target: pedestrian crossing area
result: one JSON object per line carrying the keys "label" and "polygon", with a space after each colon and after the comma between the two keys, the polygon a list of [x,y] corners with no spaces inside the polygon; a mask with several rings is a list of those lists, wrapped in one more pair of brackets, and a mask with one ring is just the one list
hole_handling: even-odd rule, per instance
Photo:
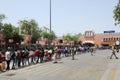
{"label": "pedestrian crossing area", "polygon": [[21,78],[23,78],[27,76],[28,78],[28,80],[32,80],[32,77],[35,77],[41,79],[49,80],[49,78],[53,78],[53,80],[57,79],[58,78],[63,79],[67,78],[67,80],[119,80],[116,75],[120,75],[120,69],[118,68],[107,68],[107,65],[106,67],[92,66],[94,65],[88,66],[78,66],[74,65],[70,66],[62,64],[63,63],[59,64],[60,63],[56,64],[49,63],[49,67],[48,64],[37,64],[32,66],[17,70],[12,70],[7,73],[4,73],[0,75],[1,76],[7,77],[6,75],[11,73],[16,74],[10,78],[17,78],[17,76],[21,76]]}

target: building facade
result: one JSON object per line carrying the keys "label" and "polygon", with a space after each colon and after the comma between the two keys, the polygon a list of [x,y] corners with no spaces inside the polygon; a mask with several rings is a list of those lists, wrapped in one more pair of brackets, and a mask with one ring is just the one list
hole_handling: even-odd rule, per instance
{"label": "building facade", "polygon": [[81,36],[80,39],[82,42],[82,44],[89,44],[87,43],[92,44],[93,44],[99,47],[107,46],[111,46],[116,44],[116,41],[118,43],[117,46],[119,44],[120,40],[120,33],[115,33],[115,31],[108,31],[107,33],[107,31],[103,33],[99,34],[95,34],[95,32],[91,30],[87,30],[89,31],[85,31],[84,35]]}

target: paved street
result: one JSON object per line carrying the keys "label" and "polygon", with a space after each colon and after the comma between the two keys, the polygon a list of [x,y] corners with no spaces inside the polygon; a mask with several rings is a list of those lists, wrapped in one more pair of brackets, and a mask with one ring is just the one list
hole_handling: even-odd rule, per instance
{"label": "paved street", "polygon": [[[114,59],[109,59],[110,55],[111,55],[111,51],[109,50],[99,50],[101,51],[96,51],[96,52],[93,57],[92,55],[91,57],[90,53],[83,54],[81,55],[76,55],[74,60],[73,61],[71,57],[63,58],[56,64],[51,63],[53,62],[48,62],[40,64],[38,64],[23,68],[16,70],[12,70],[2,73],[0,73],[0,80],[120,80],[120,76],[119,78],[120,72],[120,59],[117,59],[113,58]],[[117,56],[120,58],[120,53],[118,54],[117,52]]]}

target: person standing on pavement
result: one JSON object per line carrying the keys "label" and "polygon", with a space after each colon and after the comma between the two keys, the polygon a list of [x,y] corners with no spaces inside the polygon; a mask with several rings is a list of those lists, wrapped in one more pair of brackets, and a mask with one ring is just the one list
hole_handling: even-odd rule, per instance
{"label": "person standing on pavement", "polygon": [[14,50],[13,52],[12,50],[11,55],[11,60],[13,60],[12,70],[13,69],[15,69],[16,61],[16,57],[17,57]]}
{"label": "person standing on pavement", "polygon": [[77,49],[74,45],[73,51],[74,49],[74,56],[76,54],[77,50]]}
{"label": "person standing on pavement", "polygon": [[5,53],[5,57],[7,65],[7,66],[6,70],[10,70],[10,64],[11,54],[9,48]]}
{"label": "person standing on pavement", "polygon": [[93,56],[93,52],[94,50],[92,46],[90,49],[90,51],[92,56]]}
{"label": "person standing on pavement", "polygon": [[52,57],[54,61],[52,62],[54,63],[58,63],[57,60],[57,54],[58,50],[57,46],[54,50],[54,52],[53,57]]}
{"label": "person standing on pavement", "polygon": [[17,49],[17,61],[18,67],[21,67],[21,57],[22,59],[21,54],[20,48],[18,51]]}
{"label": "person standing on pavement", "polygon": [[25,54],[25,50],[24,47],[21,51],[22,62],[22,66],[25,66],[26,64],[26,58]]}
{"label": "person standing on pavement", "polygon": [[5,69],[5,56],[4,52],[0,52],[0,70],[3,72],[7,71]]}
{"label": "person standing on pavement", "polygon": [[40,59],[40,63],[42,63],[44,58],[44,49],[41,47]]}
{"label": "person standing on pavement", "polygon": [[35,55],[37,58],[36,63],[39,63],[40,53],[40,49],[36,49],[34,53],[35,53]]}
{"label": "person standing on pavement", "polygon": [[74,48],[72,46],[71,49],[72,60],[74,60],[74,54],[75,56]]}
{"label": "person standing on pavement", "polygon": [[1,69],[2,57],[2,53],[0,51],[0,67]]}
{"label": "person standing on pavement", "polygon": [[110,57],[111,60],[113,55],[114,55],[117,60],[118,58],[116,55],[115,50],[115,46],[112,46],[112,53]]}

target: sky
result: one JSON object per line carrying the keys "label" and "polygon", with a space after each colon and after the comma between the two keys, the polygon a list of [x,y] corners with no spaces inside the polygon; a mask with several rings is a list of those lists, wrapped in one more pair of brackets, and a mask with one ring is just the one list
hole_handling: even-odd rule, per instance
{"label": "sky", "polygon": [[[52,2],[52,8],[51,20],[52,24],[51,28],[55,33],[57,36],[61,36],[65,34],[70,33],[75,34],[80,33],[85,34],[83,33],[87,30],[92,30],[96,33],[103,33],[103,31],[115,30],[115,32],[120,32],[120,27],[114,25],[115,22],[113,16],[114,15],[113,11],[118,0],[51,0]],[[25,19],[29,20],[31,19],[35,19],[38,24],[40,28],[45,26],[49,28],[49,23],[50,17],[49,13],[50,9],[49,4],[50,0],[0,0],[0,14],[5,14],[7,18],[4,21],[3,19],[3,23],[10,23],[15,26],[17,27],[19,21]]]}

